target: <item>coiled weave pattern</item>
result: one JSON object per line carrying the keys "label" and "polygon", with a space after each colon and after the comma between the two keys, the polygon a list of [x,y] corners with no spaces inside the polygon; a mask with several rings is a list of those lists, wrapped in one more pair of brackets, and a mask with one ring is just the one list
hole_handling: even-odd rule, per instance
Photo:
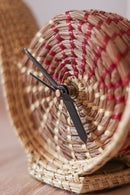
{"label": "coiled weave pattern", "polygon": [[[42,181],[61,188],[76,192],[84,192],[98,190],[124,184],[130,182],[128,177],[130,172],[128,167],[121,166],[121,169],[116,169],[112,171],[107,167],[106,171],[100,170],[99,172],[95,172],[107,162],[113,158],[120,159],[121,156],[127,165],[129,165],[129,142],[130,112],[129,108],[130,104],[130,26],[130,22],[117,14],[107,13],[100,11],[88,10],[90,11],[76,11],[78,10],[64,13],[55,17],[46,24],[36,35],[29,46],[29,50],[33,55],[43,66],[58,83],[59,85],[63,83],[67,85],[71,84],[75,85],[78,93],[75,104],[88,137],[86,145],[81,141],[62,101],[59,101],[51,91],[29,75],[30,72],[38,76],[46,82],[48,82],[29,59],[26,55],[22,62],[18,62],[18,77],[17,81],[15,99],[18,105],[16,109],[18,113],[13,118],[16,122],[17,133],[25,149],[28,158],[30,174]],[[106,176],[99,179],[100,175],[105,172]],[[21,111],[18,111],[18,107],[20,107]],[[88,177],[83,177],[86,175],[91,175]],[[103,183],[107,180],[107,184]]]}
{"label": "coiled weave pattern", "polygon": [[[54,94],[48,89],[43,86],[34,79],[29,77],[26,73],[26,68],[29,73],[31,67],[34,74],[39,75],[44,79],[41,73],[38,72],[30,61],[25,57],[24,68],[25,73],[23,81],[25,85],[27,93],[25,98],[27,106],[32,110],[33,120],[35,128],[40,130],[44,140],[52,143],[52,147],[61,150],[68,160],[73,158],[78,160],[89,159],[98,155],[109,145],[121,119],[128,96],[128,87],[130,75],[129,40],[129,22],[121,17],[114,14],[109,14],[102,12],[93,11],[87,12],[77,11],[73,11],[56,17],[52,20],[42,29],[37,34],[30,46],[30,51],[47,70],[51,74],[53,78],[57,80],[59,84],[63,83],[67,84],[74,83],[78,89],[78,96],[76,100],[77,109],[80,114],[81,119],[87,134],[88,134],[88,142],[85,147],[81,141],[67,114],[62,102],[58,102]],[[25,84],[25,78],[27,82]]]}

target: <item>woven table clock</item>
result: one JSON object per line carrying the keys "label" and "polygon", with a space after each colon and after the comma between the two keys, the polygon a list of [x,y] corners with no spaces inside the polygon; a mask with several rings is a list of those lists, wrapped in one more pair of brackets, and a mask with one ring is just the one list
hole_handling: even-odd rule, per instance
{"label": "woven table clock", "polygon": [[27,156],[28,162],[29,173],[34,177],[41,181],[59,188],[78,193],[84,193],[126,184],[130,182],[130,152],[129,147],[130,143],[129,139],[130,123],[130,22],[126,19],[116,14],[93,10],[85,11],[75,11],[70,11],[59,15],[50,20],[41,30],[36,33],[29,47],[25,44],[20,50],[21,54],[25,53],[22,61],[20,58],[13,64],[2,63],[2,75],[8,108],[14,125],[17,136],[19,137]]}

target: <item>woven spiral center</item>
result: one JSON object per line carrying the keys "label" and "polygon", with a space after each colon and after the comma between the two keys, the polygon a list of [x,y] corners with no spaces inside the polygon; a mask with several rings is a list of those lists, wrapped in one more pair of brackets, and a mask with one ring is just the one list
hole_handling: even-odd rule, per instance
{"label": "woven spiral center", "polygon": [[[66,109],[62,101],[57,98],[53,92],[33,78],[27,75],[27,72],[31,72],[38,76],[46,82],[48,82],[44,77],[26,56],[24,63],[27,71],[23,74],[23,82],[26,89],[25,100],[26,104],[31,110],[30,116],[32,119],[34,128],[39,131],[41,136],[45,143],[62,156],[68,159],[72,159],[81,160],[93,158],[102,153],[111,141],[121,119],[127,97],[127,87],[129,80],[129,74],[130,70],[128,66],[129,62],[128,54],[130,55],[128,46],[125,40],[129,36],[125,33],[123,34],[125,26],[120,27],[120,25],[122,18],[118,16],[116,18],[111,15],[97,12],[91,12],[82,11],[76,12],[72,11],[58,16],[49,21],[49,23],[37,33],[30,46],[30,51],[33,55],[43,66],[53,78],[57,81],[59,85],[64,84],[68,86],[72,83],[76,88],[77,92],[75,105],[80,117],[88,138],[87,144],[86,145],[81,141]],[[122,68],[122,62],[124,68]]]}

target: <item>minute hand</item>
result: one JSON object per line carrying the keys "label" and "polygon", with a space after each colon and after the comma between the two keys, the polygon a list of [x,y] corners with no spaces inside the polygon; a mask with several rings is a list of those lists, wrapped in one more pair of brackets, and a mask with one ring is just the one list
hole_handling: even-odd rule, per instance
{"label": "minute hand", "polygon": [[24,49],[23,49],[25,53],[32,61],[35,65],[41,72],[46,78],[55,89],[59,88],[58,87],[58,84],[56,82],[48,73],[42,66],[31,54],[25,47]]}
{"label": "minute hand", "polygon": [[64,100],[64,99],[63,97],[63,101],[70,115],[76,129],[79,135],[79,136],[84,143],[86,144],[87,138],[87,136],[82,124],[78,114],[75,107],[73,102],[72,101],[68,101]]}

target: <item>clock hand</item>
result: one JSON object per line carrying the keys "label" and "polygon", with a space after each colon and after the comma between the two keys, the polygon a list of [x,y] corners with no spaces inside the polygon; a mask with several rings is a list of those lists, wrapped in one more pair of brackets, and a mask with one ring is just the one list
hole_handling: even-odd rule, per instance
{"label": "clock hand", "polygon": [[54,88],[57,89],[58,88],[58,84],[56,82],[48,73],[42,66],[31,54],[25,47],[23,50],[26,55],[30,58],[35,65],[42,73]]}
{"label": "clock hand", "polygon": [[38,77],[31,73],[29,74],[32,76],[43,84],[49,88],[53,91],[55,92],[56,90],[45,82]]}
{"label": "clock hand", "polygon": [[[63,93],[61,89],[61,95],[59,92],[59,94],[63,101],[69,113],[75,127],[81,140],[86,144],[87,140],[87,136],[83,126],[81,122],[80,118],[77,112],[73,102],[71,98],[67,93]],[[64,86],[59,86],[62,87]]]}
{"label": "clock hand", "polygon": [[81,140],[86,144],[87,138],[87,136],[83,126],[80,119],[75,107],[73,102],[67,101],[63,99],[63,101],[70,115],[74,125],[78,133]]}

